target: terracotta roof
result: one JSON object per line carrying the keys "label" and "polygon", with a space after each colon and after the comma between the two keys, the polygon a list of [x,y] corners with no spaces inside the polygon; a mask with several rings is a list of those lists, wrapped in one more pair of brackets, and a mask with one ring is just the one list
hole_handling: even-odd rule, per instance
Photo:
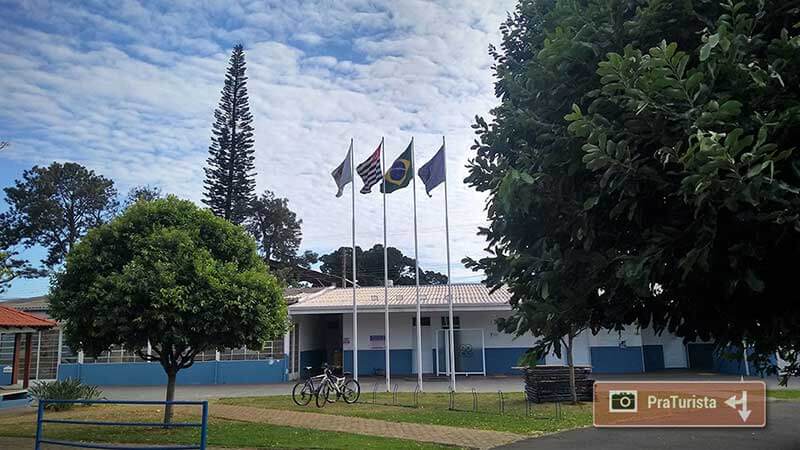
{"label": "terracotta roof", "polygon": [[[490,290],[482,284],[455,284],[451,285],[455,308],[462,309],[510,309],[509,301],[511,297],[510,292],[502,288],[490,294]],[[349,310],[352,306],[352,288],[328,288],[318,293],[305,296],[289,307],[290,313],[311,313],[319,311]],[[388,288],[388,301],[390,309],[401,310],[416,307],[416,293],[415,286],[396,286]],[[447,307],[447,285],[427,285],[420,287],[420,305],[426,309],[438,309]],[[384,287],[363,287],[356,289],[357,302],[359,309],[367,310],[375,309],[384,310]]]}
{"label": "terracotta roof", "polygon": [[55,322],[37,317],[27,313],[3,306],[0,306],[0,329],[5,328],[50,328],[56,326]]}

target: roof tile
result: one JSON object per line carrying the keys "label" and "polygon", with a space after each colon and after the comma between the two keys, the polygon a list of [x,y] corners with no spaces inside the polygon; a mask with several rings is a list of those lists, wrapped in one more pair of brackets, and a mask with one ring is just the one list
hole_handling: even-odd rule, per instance
{"label": "roof tile", "polygon": [[53,327],[57,324],[52,321],[40,318],[27,313],[3,306],[0,306],[0,329],[5,328],[48,328]]}

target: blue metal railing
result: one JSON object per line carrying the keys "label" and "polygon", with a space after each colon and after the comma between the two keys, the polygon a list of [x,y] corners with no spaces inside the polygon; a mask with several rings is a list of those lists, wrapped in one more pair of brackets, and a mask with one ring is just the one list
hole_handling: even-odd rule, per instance
{"label": "blue metal railing", "polygon": [[[208,401],[124,401],[106,400],[39,400],[38,408],[35,446],[35,450],[41,450],[41,444],[49,444],[68,447],[92,449],[119,450],[141,450],[142,446],[122,446],[47,439],[43,436],[44,432],[43,427],[44,423],[52,423],[72,425],[113,426],[148,427],[164,427],[173,428],[189,427],[200,428],[200,443],[196,445],[147,446],[147,450],[206,450],[207,442],[208,408]],[[202,406],[201,422],[187,422],[171,423],[166,425],[162,422],[109,422],[63,419],[45,419],[45,406],[49,404],[83,404],[87,405],[100,404],[129,405],[191,405]]]}

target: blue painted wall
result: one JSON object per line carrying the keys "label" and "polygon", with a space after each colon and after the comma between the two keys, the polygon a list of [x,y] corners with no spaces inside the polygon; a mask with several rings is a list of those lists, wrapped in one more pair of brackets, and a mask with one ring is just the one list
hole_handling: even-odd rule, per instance
{"label": "blue painted wall", "polygon": [[[528,347],[513,347],[509,348],[485,348],[486,368],[487,374],[522,374],[519,370],[511,369],[515,366],[520,366],[519,361],[528,349]],[[537,364],[545,364],[544,358],[537,360]]]}
{"label": "blue painted wall", "polygon": [[10,367],[11,366],[6,366],[0,365],[0,386],[4,386],[12,384],[11,383],[11,373],[3,373],[3,369],[6,367]]}
{"label": "blue painted wall", "polygon": [[[757,369],[753,363],[749,361],[745,362],[742,353],[742,348],[738,346],[732,346],[722,352],[716,352],[714,356],[714,364],[715,370],[721,373],[740,375],[747,375],[747,368],[745,364],[749,365],[749,372],[751,376],[755,376],[760,375]],[[775,357],[773,356],[769,359],[775,364]],[[748,350],[748,354],[752,351]]]}
{"label": "blue painted wall", "polygon": [[[385,350],[359,350],[359,376],[371,376],[375,374],[378,369],[382,371],[385,370]],[[412,357],[413,353],[411,349],[394,349],[390,351],[390,367],[392,375],[407,375],[412,374]],[[350,372],[353,370],[353,354],[352,350],[345,350],[343,356],[344,370]]]}
{"label": "blue painted wall", "polygon": [[[181,370],[178,374],[177,381],[179,385],[247,384],[278,383],[286,380],[286,359],[278,360],[246,361],[221,361],[199,362],[187,369]],[[166,385],[167,377],[159,363],[126,363],[122,364],[60,364],[57,379],[77,378],[86,384],[111,386],[116,385]]]}
{"label": "blue painted wall", "polygon": [[657,371],[665,369],[663,346],[661,345],[643,345],[645,371]]}
{"label": "blue painted wall", "polygon": [[715,344],[689,343],[687,347],[689,362],[689,368],[696,370],[713,371],[715,368]]}
{"label": "blue painted wall", "polygon": [[639,373],[644,371],[642,356],[642,347],[636,346],[622,348],[615,346],[592,346],[590,350],[592,367],[592,371],[598,373]]}

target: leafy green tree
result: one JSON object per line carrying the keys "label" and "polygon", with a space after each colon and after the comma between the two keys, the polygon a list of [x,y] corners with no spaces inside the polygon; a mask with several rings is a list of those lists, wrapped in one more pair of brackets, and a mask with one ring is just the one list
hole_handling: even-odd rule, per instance
{"label": "leafy green tree", "polygon": [[[508,285],[514,294],[514,317],[527,320],[531,304],[535,311],[551,302],[545,292],[568,304],[588,307],[588,316],[572,318],[568,307],[554,309],[554,318],[594,330],[635,324],[673,332],[689,341],[713,339],[721,349],[746,343],[752,348],[751,360],[771,371],[775,352],[790,363],[788,373],[798,372],[800,305],[784,293],[793,291],[792,267],[800,248],[800,163],[794,151],[800,126],[800,9],[796,2],[770,1],[715,2],[623,1],[577,3],[569,1],[538,2],[523,0],[502,28],[502,47],[490,51],[495,58],[496,92],[502,103],[493,110],[493,122],[476,119],[477,142],[466,183],[489,194],[489,227],[483,230],[492,255],[468,264],[486,272],[490,286]],[[561,330],[542,337],[541,348],[558,342]],[[542,331],[521,327],[519,333]]]}
{"label": "leafy green tree", "polygon": [[49,251],[43,263],[50,268],[61,263],[66,255],[76,243],[88,230],[105,222],[115,214],[118,207],[117,192],[112,181],[76,163],[62,163],[55,162],[46,167],[35,166],[24,172],[22,180],[16,180],[14,186],[5,188],[6,200],[9,205],[9,219],[11,226],[15,228],[25,246],[41,245]]}
{"label": "leafy green tree", "polygon": [[156,186],[143,185],[141,186],[136,186],[130,189],[124,204],[125,209],[139,201],[152,201],[163,197],[163,194],[160,188]]}
{"label": "leafy green tree", "polygon": [[267,190],[253,201],[247,217],[246,228],[255,238],[258,244],[260,252],[264,258],[283,263],[290,263],[295,261],[302,238],[301,226],[302,222],[288,206],[288,199],[275,197],[273,193]]}
{"label": "leafy green tree", "polygon": [[203,201],[216,215],[237,224],[242,224],[245,220],[255,191],[253,117],[250,111],[247,83],[244,47],[240,44],[234,47],[227,71],[219,105],[214,113],[215,120],[212,131],[212,141],[209,151],[208,165],[205,169],[206,178],[204,183],[205,189]]}
{"label": "leafy green tree", "polygon": [[[377,244],[364,252],[360,247],[356,246],[357,272],[358,286],[383,286],[384,278],[383,245]],[[393,281],[395,285],[415,285],[415,259],[403,255],[401,251],[393,247],[388,247],[387,255],[388,267],[388,278]],[[329,254],[324,255],[319,258],[321,263],[320,271],[334,276],[340,276],[344,273],[347,280],[352,278],[352,252],[351,247],[342,247]],[[447,276],[434,271],[426,271],[420,268],[420,284],[429,285],[447,284]]]}
{"label": "leafy green tree", "polygon": [[[69,253],[64,270],[56,275],[50,295],[51,315],[64,323],[65,338],[71,347],[96,355],[114,345],[134,349],[142,359],[160,362],[167,376],[166,400],[173,400],[177,373],[192,366],[198,353],[216,349],[263,346],[265,341],[283,334],[286,326],[286,307],[280,287],[256,252],[255,242],[243,229],[196,207],[193,203],[170,196],[165,199],[136,203],[111,222],[91,230]],[[169,405],[165,411],[165,424],[171,421],[172,409]],[[145,352],[149,342],[151,354]]]}
{"label": "leafy green tree", "polygon": [[34,278],[45,275],[42,270],[34,268],[27,260],[19,258],[19,254],[16,248],[19,244],[21,238],[18,234],[18,230],[11,222],[10,217],[6,214],[0,214],[0,293],[5,292],[7,288],[11,285],[12,281],[19,278]]}

